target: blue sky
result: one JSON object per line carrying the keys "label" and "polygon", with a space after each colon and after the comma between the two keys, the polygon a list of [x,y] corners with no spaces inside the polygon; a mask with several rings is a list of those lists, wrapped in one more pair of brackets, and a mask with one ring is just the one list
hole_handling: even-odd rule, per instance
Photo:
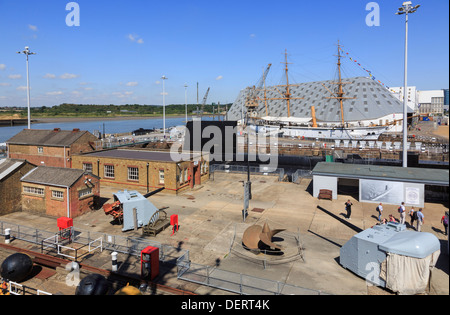
{"label": "blue sky", "polygon": [[[256,84],[269,63],[273,64],[266,84],[282,84],[284,52],[287,48],[291,83],[334,79],[336,72],[336,46],[338,39],[347,52],[387,86],[403,86],[405,17],[394,14],[403,2],[390,0],[376,1],[380,9],[380,26],[366,26],[366,5],[372,1],[350,0],[343,1],[265,0],[187,0],[158,1],[148,0],[109,1],[103,0],[76,0],[80,8],[80,26],[66,26],[67,0],[0,0],[0,106],[26,106],[26,77],[25,56],[15,53],[27,46],[38,55],[30,56],[31,106],[51,106],[66,102],[86,104],[163,104],[161,76],[165,74],[166,104],[184,104],[185,96],[184,83],[188,84],[188,103],[197,103],[197,81],[201,101],[208,87],[212,88],[207,102],[233,102],[242,88]],[[442,0],[421,0],[419,10],[410,16],[408,84],[422,90],[449,88],[449,2]],[[364,71],[347,58],[343,63],[343,75],[349,77],[367,75]]]}

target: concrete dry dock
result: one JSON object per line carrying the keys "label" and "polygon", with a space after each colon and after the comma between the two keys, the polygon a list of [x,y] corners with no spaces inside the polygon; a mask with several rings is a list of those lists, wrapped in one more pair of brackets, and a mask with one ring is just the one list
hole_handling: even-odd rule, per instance
{"label": "concrete dry dock", "polygon": [[[366,229],[377,223],[374,204],[359,203],[350,195],[339,195],[336,201],[314,199],[311,194],[310,180],[304,179],[298,184],[278,182],[276,177],[266,176],[252,176],[252,188],[253,198],[250,202],[249,216],[244,224],[242,220],[243,188],[241,181],[246,180],[246,175],[236,174],[216,173],[213,180],[192,191],[187,191],[178,196],[160,193],[148,199],[159,208],[164,208],[168,215],[179,214],[180,230],[172,236],[170,228],[151,238],[146,239],[189,251],[192,267],[196,264],[210,266],[214,272],[230,272],[251,276],[262,282],[267,279],[300,287],[329,294],[346,295],[391,294],[385,290],[368,286],[365,281],[339,265],[340,246],[346,243],[356,232],[317,208],[319,206],[344,219],[344,202],[350,198],[353,203],[351,223],[362,229]],[[256,223],[261,225],[267,221],[272,229],[285,228],[287,233],[294,235],[300,234],[300,241],[303,247],[303,258],[281,264],[267,264],[265,269],[260,257],[242,257],[230,251],[230,246],[234,237],[238,238],[248,226]],[[424,208],[425,220],[423,231],[433,233],[441,240],[442,250],[438,263],[432,274],[430,294],[437,295],[449,294],[449,263],[447,251],[447,237],[442,234],[443,227],[440,220],[445,211],[448,211],[448,205],[426,203]],[[134,238],[141,238],[141,230],[122,233],[120,225],[111,225],[111,218],[99,210],[74,219],[75,228]],[[177,267],[163,268],[164,273],[159,279],[162,284],[200,294],[231,294],[227,291],[223,291],[194,283],[177,279]],[[23,211],[0,217],[4,221],[34,227],[49,231],[56,231],[56,218],[39,217]],[[110,253],[105,251],[101,254],[94,254],[84,262],[98,268],[111,269]],[[139,266],[137,260],[124,255],[119,257],[119,268],[129,273],[139,273]],[[102,186],[101,193],[106,202],[118,189]],[[397,206],[385,206],[384,215],[392,214],[397,217]],[[16,245],[14,240],[10,245]],[[258,207],[258,211],[251,210]]]}

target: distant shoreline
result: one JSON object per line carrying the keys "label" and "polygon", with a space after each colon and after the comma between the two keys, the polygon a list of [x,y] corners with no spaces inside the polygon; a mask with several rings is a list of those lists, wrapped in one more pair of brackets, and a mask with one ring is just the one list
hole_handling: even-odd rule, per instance
{"label": "distant shoreline", "polygon": [[[163,117],[157,116],[147,116],[149,117],[143,116],[118,116],[114,117],[69,117],[47,118],[39,118],[33,119],[33,124],[49,123],[53,123],[57,122],[61,123],[80,122],[87,121],[85,122],[94,121],[109,121],[132,120],[138,120],[159,119],[163,119]],[[186,115],[166,115],[166,119],[169,118],[184,118]]]}

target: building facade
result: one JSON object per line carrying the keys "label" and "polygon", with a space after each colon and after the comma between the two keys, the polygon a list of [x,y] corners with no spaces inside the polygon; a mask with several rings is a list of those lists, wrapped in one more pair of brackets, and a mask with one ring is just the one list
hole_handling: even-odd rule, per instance
{"label": "building facade", "polygon": [[148,192],[161,188],[165,188],[165,191],[176,194],[184,190],[196,186],[209,179],[209,160],[200,154],[191,154],[186,158],[173,158],[170,152],[160,152],[143,150],[127,149],[115,149],[113,150],[108,150],[76,155],[72,156],[72,167],[92,173],[102,179],[100,184],[121,189],[127,189]]}
{"label": "building facade", "polygon": [[444,114],[444,90],[429,90],[425,91],[418,91],[419,99],[419,111],[418,109],[419,114]]}
{"label": "building facade", "polygon": [[93,174],[87,173],[82,170],[74,169],[39,166],[29,172],[21,178],[22,194],[22,210],[56,217],[62,217],[75,218],[99,207],[100,187],[99,178]]}
{"label": "building facade", "polygon": [[20,180],[23,176],[36,167],[36,166],[24,160],[8,159],[2,159],[0,162],[0,215],[3,215],[22,210],[21,200],[22,202],[21,185]]}
{"label": "building facade", "polygon": [[10,158],[26,160],[33,164],[40,166],[61,167],[70,168],[72,162],[71,155],[83,152],[90,152],[95,150],[95,143],[98,139],[93,135],[86,131],[80,131],[78,128],[71,131],[65,131],[57,128],[53,130],[35,130],[25,129],[7,141],[8,158]]}

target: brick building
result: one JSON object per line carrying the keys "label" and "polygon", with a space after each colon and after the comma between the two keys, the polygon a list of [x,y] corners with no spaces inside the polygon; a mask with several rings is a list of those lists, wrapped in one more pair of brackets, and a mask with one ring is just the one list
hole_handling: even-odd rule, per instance
{"label": "brick building", "polygon": [[72,167],[85,170],[91,172],[101,178],[101,184],[122,189],[138,190],[147,192],[164,187],[166,192],[177,193],[188,188],[192,188],[209,179],[209,162],[208,158],[197,153],[189,154],[188,158],[173,159],[170,152],[158,152],[145,150],[127,149],[115,149],[75,155],[72,156]]}
{"label": "brick building", "polygon": [[94,175],[78,169],[59,168],[40,166],[29,172],[21,178],[22,190],[22,210],[57,217],[64,217],[75,218],[96,208],[100,197],[100,189],[99,178]]}
{"label": "brick building", "polygon": [[22,194],[21,193],[21,184],[20,179],[31,170],[36,167],[36,166],[24,160],[8,159],[2,159],[0,162],[0,215],[3,215],[22,210],[21,201]]}
{"label": "brick building", "polygon": [[71,155],[84,152],[90,152],[95,150],[95,141],[99,141],[96,137],[87,131],[80,131],[78,128],[71,131],[66,131],[56,128],[53,130],[37,130],[25,129],[7,141],[8,158],[23,159],[38,166],[63,167],[71,168]]}

